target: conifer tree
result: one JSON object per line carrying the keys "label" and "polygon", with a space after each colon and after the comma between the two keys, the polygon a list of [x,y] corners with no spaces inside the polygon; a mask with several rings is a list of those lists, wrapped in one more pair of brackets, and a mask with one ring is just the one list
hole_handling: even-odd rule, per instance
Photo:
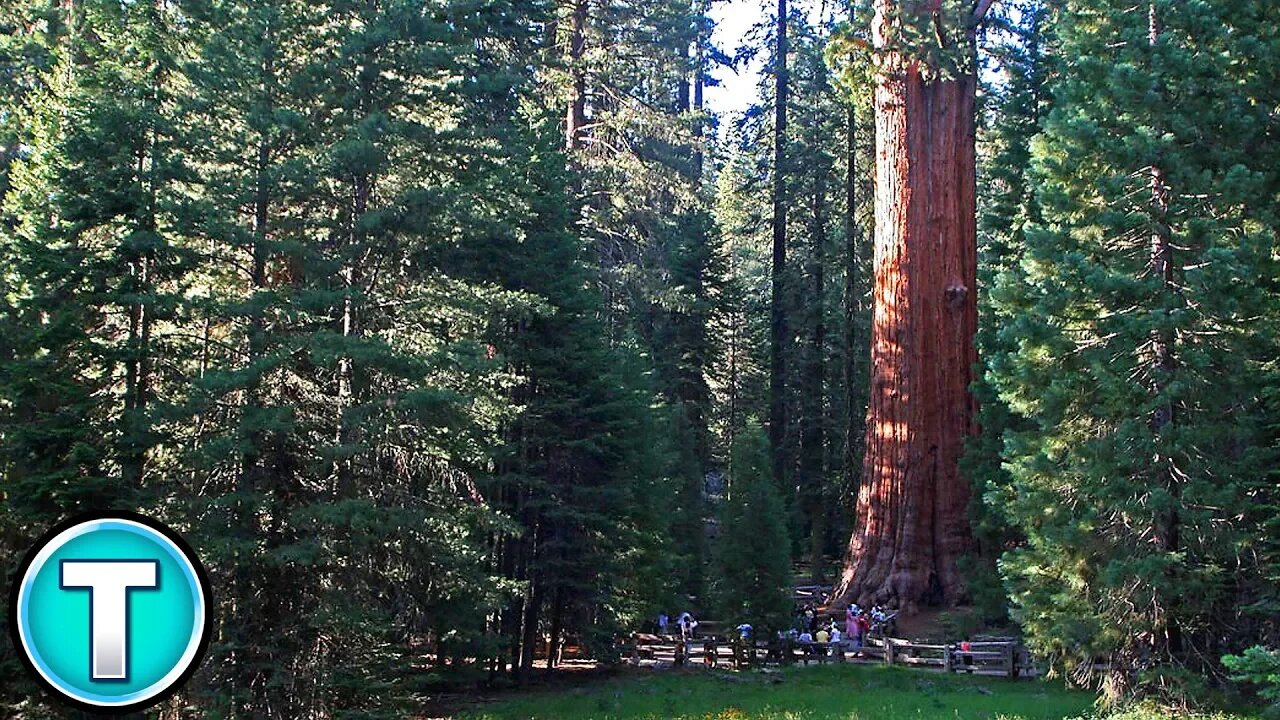
{"label": "conifer tree", "polygon": [[705,564],[703,478],[713,465],[708,425],[711,414],[707,375],[712,353],[706,328],[717,270],[713,266],[714,228],[702,188],[706,117],[695,101],[709,59],[706,3],[686,0],[648,0],[632,3],[590,3],[573,1],[559,3],[553,34],[564,66],[544,74],[567,106],[566,130],[571,162],[581,173],[576,184],[581,216],[578,222],[596,254],[608,336],[616,343],[633,335],[641,340],[655,365],[664,400],[680,410],[669,445],[682,453],[676,546],[690,555],[682,592],[696,596],[702,594],[701,568]]}
{"label": "conifer tree", "polygon": [[[1249,68],[1275,66],[1262,3],[1185,4],[1156,0],[1138,14],[1116,2],[1070,2],[1056,24],[1062,62],[1044,132],[1033,148],[1039,220],[1026,234],[1026,255],[1016,272],[1002,277],[995,290],[998,311],[1012,320],[999,335],[1009,354],[992,363],[991,377],[1006,403],[1030,425],[1006,434],[1005,451],[1013,482],[1010,511],[1029,544],[1004,559],[1017,617],[1035,646],[1083,679],[1098,656],[1110,663],[1104,686],[1111,698],[1160,685],[1158,672],[1175,664],[1199,664],[1204,649],[1217,648],[1257,567],[1240,563],[1261,536],[1234,508],[1247,507],[1272,456],[1263,429],[1262,363],[1274,355],[1274,329],[1265,287],[1274,274],[1275,186],[1268,160],[1274,151],[1265,107],[1270,73]],[[1245,49],[1260,62],[1247,68],[1228,59]]]}
{"label": "conifer tree", "polygon": [[[982,127],[979,131],[979,187],[978,238],[979,324],[977,340],[981,365],[1000,364],[1013,348],[1002,344],[1013,339],[999,332],[1007,323],[1017,320],[992,301],[991,289],[999,277],[1014,278],[1019,273],[1027,226],[1039,218],[1029,176],[1032,141],[1049,107],[1049,72],[1051,65],[1053,15],[1051,6],[1038,0],[995,4],[983,42],[986,51],[998,65],[999,74],[986,84]],[[1022,540],[1006,512],[1011,479],[1003,464],[1003,436],[1009,430],[1027,429],[1024,419],[1009,410],[983,371],[972,386],[978,402],[979,433],[969,440],[961,467],[975,486],[970,506],[975,541],[974,554],[963,561],[966,574],[971,578],[971,600],[985,620],[997,622],[1007,617],[1007,600],[996,565],[1002,552]]]}
{"label": "conifer tree", "polygon": [[956,561],[969,550],[968,482],[958,470],[965,439],[976,427],[970,385],[976,354],[976,192],[974,147],[977,31],[992,3],[876,1],[872,35],[877,56],[875,104],[876,152],[875,298],[870,389],[862,483],[859,488],[856,523],[846,551],[844,572],[836,593],[839,603],[888,603],[909,612],[922,605],[955,605],[967,596]]}
{"label": "conifer tree", "polygon": [[774,481],[769,477],[770,463],[766,439],[759,425],[749,424],[738,437],[732,454],[730,491],[721,509],[720,533],[716,540],[715,605],[720,617],[731,623],[748,622],[760,632],[783,629],[789,618],[792,602],[788,591],[791,575],[790,552],[783,506]]}

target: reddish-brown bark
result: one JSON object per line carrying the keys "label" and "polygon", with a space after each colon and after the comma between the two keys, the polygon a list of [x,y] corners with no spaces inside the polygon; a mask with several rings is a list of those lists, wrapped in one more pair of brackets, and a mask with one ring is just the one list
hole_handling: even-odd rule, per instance
{"label": "reddish-brown bark", "polygon": [[[881,603],[910,612],[921,605],[956,604],[966,596],[956,561],[971,545],[967,509],[971,487],[958,468],[966,436],[975,431],[975,403],[968,390],[976,357],[976,280],[975,77],[942,77],[912,59],[885,47],[893,0],[877,0],[876,43],[880,51],[880,74],[875,96],[876,133],[875,272],[871,382],[866,428],[863,478],[843,575],[834,602]],[[972,33],[966,27],[957,33],[959,43],[971,43]]]}

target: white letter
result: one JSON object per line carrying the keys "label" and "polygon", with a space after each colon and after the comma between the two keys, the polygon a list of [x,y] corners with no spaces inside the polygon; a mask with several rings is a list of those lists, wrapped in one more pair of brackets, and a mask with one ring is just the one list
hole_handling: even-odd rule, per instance
{"label": "white letter", "polygon": [[127,666],[128,590],[132,588],[156,588],[158,583],[158,563],[153,560],[92,561],[76,560],[62,560],[61,565],[61,589],[86,588],[90,589],[92,680],[110,679],[127,680]]}

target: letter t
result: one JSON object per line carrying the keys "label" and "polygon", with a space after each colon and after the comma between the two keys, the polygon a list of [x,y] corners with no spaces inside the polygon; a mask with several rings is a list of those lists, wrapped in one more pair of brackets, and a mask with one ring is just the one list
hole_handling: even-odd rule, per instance
{"label": "letter t", "polygon": [[90,589],[91,675],[92,680],[127,680],[128,658],[127,654],[128,602],[128,590],[136,588],[155,588],[158,584],[158,562],[153,560],[62,560],[60,566],[61,572],[60,585],[62,589]]}

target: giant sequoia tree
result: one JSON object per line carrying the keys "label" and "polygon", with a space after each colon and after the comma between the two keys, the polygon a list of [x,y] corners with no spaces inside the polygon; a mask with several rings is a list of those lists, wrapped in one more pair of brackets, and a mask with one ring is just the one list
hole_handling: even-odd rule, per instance
{"label": "giant sequoia tree", "polygon": [[871,384],[867,419],[863,479],[843,577],[836,596],[841,602],[881,602],[910,609],[920,604],[955,603],[965,592],[955,561],[969,546],[967,507],[970,488],[957,467],[966,436],[974,429],[974,404],[968,390],[975,361],[976,301],[975,113],[975,29],[992,2],[967,3],[876,0],[873,32],[877,66],[875,97],[876,132],[875,273]]}

